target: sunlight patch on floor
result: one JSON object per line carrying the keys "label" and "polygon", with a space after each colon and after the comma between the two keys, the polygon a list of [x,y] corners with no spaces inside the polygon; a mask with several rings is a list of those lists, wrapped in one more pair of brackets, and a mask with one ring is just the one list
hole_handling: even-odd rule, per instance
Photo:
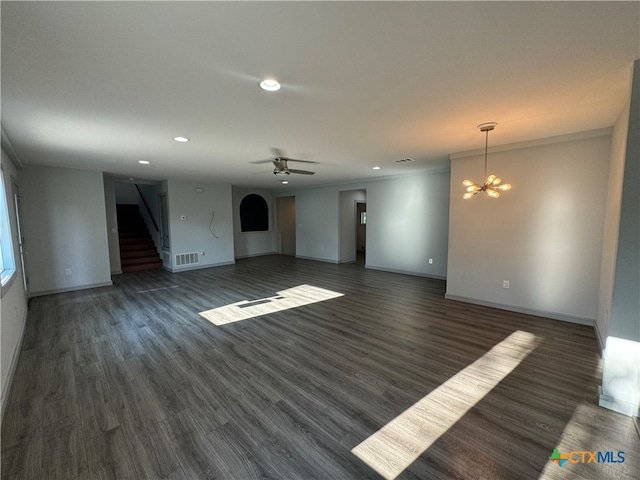
{"label": "sunlight patch on floor", "polygon": [[506,377],[536,348],[540,341],[536,336],[528,332],[516,331],[494,347],[473,363],[448,380],[354,448],[351,452],[387,479],[394,479],[399,475],[500,382]]}
{"label": "sunlight patch on floor", "polygon": [[344,294],[321,288],[309,285],[302,285],[279,291],[277,295],[249,301],[245,300],[213,309],[198,313],[212,323],[218,326],[281,311],[299,307],[340,297]]}

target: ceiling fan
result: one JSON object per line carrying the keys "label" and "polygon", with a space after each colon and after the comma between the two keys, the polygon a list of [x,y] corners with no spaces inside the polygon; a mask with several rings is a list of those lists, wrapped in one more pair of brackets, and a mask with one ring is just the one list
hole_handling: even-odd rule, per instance
{"label": "ceiling fan", "polygon": [[294,162],[314,164],[318,162],[304,160],[294,159],[287,157],[282,150],[273,148],[272,153],[276,156],[272,159],[253,162],[253,164],[272,163],[274,166],[273,175],[286,175],[293,174],[314,175],[316,172],[305,170],[293,169],[288,167],[288,162]]}

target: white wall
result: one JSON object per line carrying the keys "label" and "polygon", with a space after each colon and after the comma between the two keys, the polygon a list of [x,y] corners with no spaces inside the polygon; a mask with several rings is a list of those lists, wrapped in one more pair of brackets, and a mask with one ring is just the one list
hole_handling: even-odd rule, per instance
{"label": "white wall", "polygon": [[[482,193],[468,200],[462,200],[463,189],[462,182],[465,178],[482,181],[484,154],[452,159],[451,176],[451,198],[449,240],[449,261],[447,277],[447,297],[541,314],[551,317],[591,324],[596,316],[602,248],[605,203],[611,142],[608,131],[593,132],[594,137],[582,134],[579,138],[568,136],[561,142],[556,138],[554,143],[489,152],[489,173],[494,173],[513,185],[513,189],[495,200]],[[503,289],[503,280],[510,280],[510,289]]]}
{"label": "white wall", "polygon": [[[408,176],[390,178],[353,184],[304,189],[278,194],[284,196],[295,195],[296,215],[296,257],[339,263],[340,191],[366,190],[367,214],[367,225],[366,268],[442,278],[446,275],[449,198],[449,178],[448,165],[439,164],[430,171]],[[428,258],[434,258],[434,264],[428,264]]]}
{"label": "white wall", "polygon": [[356,259],[356,202],[366,202],[366,191],[361,190],[340,191],[340,224],[339,233],[340,237],[339,248],[339,259],[340,263],[354,262]]}
{"label": "white wall", "polygon": [[[277,238],[276,231],[274,227],[275,223],[274,201],[271,192],[264,190],[249,189],[232,186],[233,198],[233,216],[234,238],[235,258],[249,257],[277,253]],[[269,230],[265,232],[242,232],[240,218],[240,204],[243,198],[250,194],[256,194],[261,196],[267,203],[269,210]]]}
{"label": "white wall", "polygon": [[119,236],[117,218],[115,186],[115,181],[113,177],[105,173],[103,176],[105,200],[108,240],[110,267],[111,274],[118,274],[122,273],[121,268],[121,261],[119,243]]}
{"label": "white wall", "polygon": [[[233,227],[232,212],[232,193],[230,185],[213,185],[173,179],[169,179],[167,183],[169,209],[171,265],[169,268],[173,271],[180,271],[194,268],[193,266],[175,267],[175,255],[185,253],[204,252],[200,259],[200,264],[195,268],[234,263]],[[214,237],[209,229],[213,210],[215,213],[212,229],[218,238]],[[202,193],[195,192],[195,188],[203,188]],[[186,219],[182,220],[183,215]]]}
{"label": "white wall", "polygon": [[[105,198],[102,172],[28,165],[21,172],[21,194],[23,198],[23,227],[31,294],[43,294],[111,284]],[[65,275],[65,269],[71,269],[71,275]]]}
{"label": "white wall", "polygon": [[1,151],[1,161],[6,190],[7,204],[9,211],[12,238],[14,239],[14,256],[16,264],[16,272],[13,280],[3,287],[0,297],[0,378],[1,398],[0,415],[3,416],[10,389],[13,374],[15,370],[25,328],[27,312],[27,297],[23,286],[22,271],[17,241],[17,234],[15,212],[13,208],[14,202],[12,193],[11,178],[16,178],[19,184],[15,167],[4,151]]}

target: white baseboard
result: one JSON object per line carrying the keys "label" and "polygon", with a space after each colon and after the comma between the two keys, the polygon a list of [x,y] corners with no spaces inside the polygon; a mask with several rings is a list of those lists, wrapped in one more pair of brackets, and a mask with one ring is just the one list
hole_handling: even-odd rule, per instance
{"label": "white baseboard", "polygon": [[389,268],[367,264],[365,264],[365,268],[373,270],[383,271],[393,273],[415,276],[430,278],[442,280],[446,280],[446,276],[435,275],[419,272],[402,270]]}
{"label": "white baseboard", "polygon": [[98,283],[94,284],[82,285],[71,287],[35,292],[30,292],[30,297],[35,297],[48,295],[62,293],[102,287],[114,285],[112,281],[107,282]]}
{"label": "white baseboard", "polygon": [[336,260],[327,259],[312,257],[296,255],[295,258],[299,259],[317,261],[327,263],[336,264],[340,263]]}
{"label": "white baseboard", "polygon": [[602,387],[600,386],[598,387],[599,395],[599,406],[600,406],[625,415],[635,417],[640,417],[640,406],[635,405],[632,403],[625,401],[616,399],[606,394],[602,393]]}
{"label": "white baseboard", "polygon": [[10,394],[14,376],[17,366],[23,342],[26,329],[26,324],[28,312],[28,308],[25,308],[25,312],[23,320],[18,342],[17,343],[11,359],[8,375],[1,395],[0,420],[0,427],[3,423],[5,410]]}
{"label": "white baseboard", "polygon": [[228,265],[232,265],[236,263],[234,259],[233,261],[224,262],[213,264],[198,265],[182,267],[183,268],[175,268],[164,266],[162,268],[172,273],[178,273],[182,272],[187,271],[202,269],[215,267]]}
{"label": "white baseboard", "polygon": [[280,254],[276,251],[273,251],[269,252],[257,253],[245,255],[238,255],[234,257],[237,259],[250,258],[255,257],[271,255],[275,255]]}
{"label": "white baseboard", "polygon": [[451,300],[459,301],[467,303],[485,306],[510,311],[548,318],[573,323],[590,326],[594,326],[594,320],[587,318],[568,315],[555,312],[546,311],[527,308],[508,305],[487,301],[450,294],[445,294],[445,298]]}

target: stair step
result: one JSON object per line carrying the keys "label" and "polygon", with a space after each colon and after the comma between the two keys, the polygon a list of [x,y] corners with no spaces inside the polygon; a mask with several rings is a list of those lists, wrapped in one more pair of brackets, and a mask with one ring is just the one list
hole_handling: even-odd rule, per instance
{"label": "stair step", "polygon": [[123,265],[121,269],[123,273],[127,273],[159,269],[163,266],[161,261],[156,261],[158,262],[149,263],[124,266]]}
{"label": "stair step", "polygon": [[127,266],[131,265],[138,264],[154,263],[159,261],[162,263],[158,255],[156,253],[155,255],[138,257],[126,258],[121,259],[121,266]]}
{"label": "stair step", "polygon": [[139,244],[145,243],[149,243],[153,244],[153,241],[149,235],[144,236],[135,237],[127,238],[121,238],[119,239],[120,245]]}
{"label": "stair step", "polygon": [[117,205],[118,227],[121,264],[121,269],[123,273],[151,270],[155,270],[161,268],[163,263],[156,249],[155,245],[137,205]]}
{"label": "stair step", "polygon": [[140,229],[136,230],[120,230],[119,228],[119,238],[133,238],[148,237],[149,235],[148,231]]}
{"label": "stair step", "polygon": [[130,250],[121,251],[121,259],[128,258],[132,258],[144,256],[157,256],[158,254],[155,248],[150,248],[146,249]]}

